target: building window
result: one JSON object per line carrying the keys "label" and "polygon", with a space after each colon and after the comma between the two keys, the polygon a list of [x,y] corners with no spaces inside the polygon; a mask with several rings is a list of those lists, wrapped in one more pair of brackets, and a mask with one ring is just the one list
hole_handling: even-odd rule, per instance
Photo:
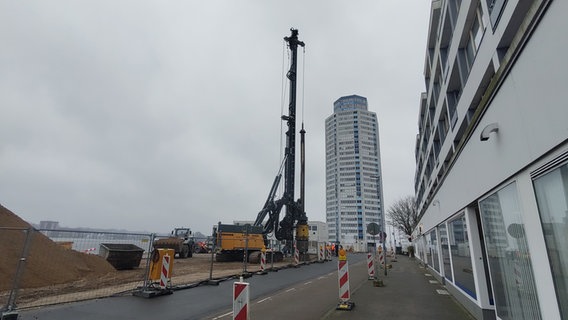
{"label": "building window", "polygon": [[440,237],[441,251],[443,263],[444,275],[446,279],[452,281],[452,270],[450,254],[450,245],[448,236],[447,231],[446,223],[442,223],[438,228],[440,233]]}
{"label": "building window", "polygon": [[481,7],[478,5],[475,11],[471,27],[464,35],[465,39],[461,40],[466,42],[465,47],[458,49],[458,58],[459,64],[462,83],[465,84],[470,72],[483,37],[485,26],[483,25],[482,12]]}
{"label": "building window", "polygon": [[494,294],[494,298],[497,314],[500,319],[541,319],[530,256],[530,252],[525,235],[523,222],[518,201],[516,184],[512,183],[502,189],[479,202],[487,255]]}
{"label": "building window", "polygon": [[439,263],[439,257],[438,253],[437,240],[436,229],[435,229],[429,233],[428,238],[429,250],[431,255],[431,259],[429,262],[434,269],[438,272],[440,272]]}
{"label": "building window", "polygon": [[476,300],[476,293],[470,250],[470,246],[465,215],[462,213],[455,219],[448,223],[448,233],[454,273],[454,284]]}
{"label": "building window", "polygon": [[487,4],[489,9],[491,23],[494,30],[500,18],[500,17],[506,2],[506,0],[487,0]]}
{"label": "building window", "polygon": [[568,282],[568,176],[568,163],[545,175],[535,180],[534,185],[547,251],[549,259],[558,302],[560,309],[562,319],[568,318]]}

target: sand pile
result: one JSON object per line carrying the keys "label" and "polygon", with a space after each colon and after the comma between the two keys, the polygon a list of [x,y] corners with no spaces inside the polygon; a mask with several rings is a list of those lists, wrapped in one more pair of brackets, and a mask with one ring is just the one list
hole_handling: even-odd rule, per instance
{"label": "sand pile", "polygon": [[[39,232],[33,232],[33,236],[25,269],[20,282],[20,288],[34,288],[71,282],[84,279],[90,279],[117,272],[108,262],[99,256],[87,254],[63,248]],[[0,229],[0,291],[7,290],[11,288],[16,272],[18,262],[21,255],[26,235],[25,231]],[[0,204],[0,227],[28,228],[30,225]]]}

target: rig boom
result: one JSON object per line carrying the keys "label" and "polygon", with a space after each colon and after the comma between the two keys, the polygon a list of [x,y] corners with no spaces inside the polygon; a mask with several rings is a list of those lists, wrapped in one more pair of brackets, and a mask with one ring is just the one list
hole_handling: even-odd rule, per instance
{"label": "rig boom", "polygon": [[[296,231],[296,245],[301,254],[307,252],[308,246],[308,236],[309,236],[307,216],[304,210],[304,179],[304,161],[304,139],[305,131],[302,124],[301,137],[301,174],[300,199],[294,201],[295,174],[296,115],[297,59],[297,52],[298,46],[304,47],[305,43],[298,39],[298,30],[292,28],[290,36],[284,38],[291,53],[291,59],[290,68],[287,74],[290,84],[288,115],[283,115],[281,120],[286,121],[287,125],[285,154],[283,166],[284,168],[284,192],[281,199],[274,200],[276,190],[275,188],[281,179],[282,171],[282,167],[275,179],[267,200],[263,208],[259,213],[255,222],[256,227],[261,225],[264,219],[268,214],[268,219],[264,226],[264,233],[267,234],[274,231],[277,239],[292,242],[294,239],[294,227]],[[280,211],[284,205],[286,208],[284,217],[279,221]]]}

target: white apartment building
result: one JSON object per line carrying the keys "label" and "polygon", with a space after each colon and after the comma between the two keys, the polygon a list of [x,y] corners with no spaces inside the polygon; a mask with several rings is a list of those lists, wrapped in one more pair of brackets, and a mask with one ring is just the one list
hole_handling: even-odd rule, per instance
{"label": "white apartment building", "polygon": [[421,95],[416,148],[416,165],[415,186],[420,222],[413,235],[418,257],[426,264],[453,295],[478,319],[568,319],[568,109],[565,92],[568,87],[568,35],[568,0],[434,0],[431,7],[424,72],[427,91]]}
{"label": "white apartment building", "polygon": [[325,120],[326,135],[326,220],[329,230],[329,242],[338,242],[347,247],[352,247],[359,252],[375,245],[375,240],[366,232],[367,224],[374,222],[384,227],[384,215],[379,138],[379,129],[376,113],[368,111],[367,98],[355,95],[340,97],[334,104],[334,113]]}

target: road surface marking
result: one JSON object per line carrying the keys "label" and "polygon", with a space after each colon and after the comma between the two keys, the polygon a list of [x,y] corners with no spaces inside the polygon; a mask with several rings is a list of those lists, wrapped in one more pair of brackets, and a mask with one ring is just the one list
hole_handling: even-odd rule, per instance
{"label": "road surface marking", "polygon": [[428,281],[432,284],[435,284],[439,282],[435,280],[430,280]]}
{"label": "road surface marking", "polygon": [[307,281],[309,282],[305,282],[304,285],[308,285],[312,283],[312,281]]}
{"label": "road surface marking", "polygon": [[439,289],[436,290],[438,294],[443,295],[449,295],[448,291]]}
{"label": "road surface marking", "polygon": [[289,292],[297,290],[295,288],[291,288],[289,289],[284,292]]}
{"label": "road surface marking", "polygon": [[223,318],[225,317],[233,314],[232,310],[231,312],[229,312],[225,314],[221,315],[217,317],[213,318],[213,320],[217,320],[218,319]]}
{"label": "road surface marking", "polygon": [[433,276],[431,274],[427,273],[426,272],[425,276],[429,277]]}
{"label": "road surface marking", "polygon": [[269,297],[265,298],[261,300],[258,301],[257,304],[261,303],[265,301],[273,299],[271,298],[273,297]]}

